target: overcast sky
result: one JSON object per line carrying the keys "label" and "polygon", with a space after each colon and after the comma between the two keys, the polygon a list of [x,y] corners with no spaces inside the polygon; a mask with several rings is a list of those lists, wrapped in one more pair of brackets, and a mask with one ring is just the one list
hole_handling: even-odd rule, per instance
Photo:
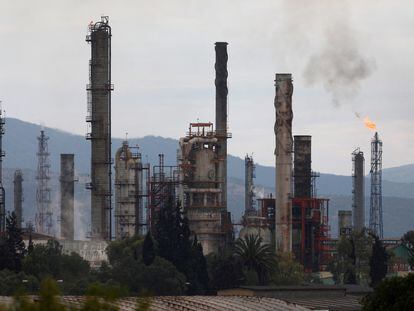
{"label": "overcast sky", "polygon": [[214,121],[214,41],[227,41],[229,58],[229,127],[234,137],[229,141],[229,153],[243,157],[247,153],[253,153],[256,162],[267,165],[274,164],[274,73],[289,72],[293,74],[294,84],[293,112],[294,134],[313,135],[313,169],[322,172],[351,174],[351,152],[358,146],[365,152],[367,173],[370,154],[370,140],[373,134],[355,115],[368,116],[376,123],[384,143],[384,167],[414,163],[413,117],[414,79],[414,5],[412,1],[373,0],[355,1],[314,0],[198,1],[112,1],[36,1],[0,0],[0,98],[8,116],[84,135],[86,131],[86,90],[90,47],[85,41],[88,23],[99,20],[102,14],[109,15],[112,28],[112,74],[114,86],[112,123],[114,136],[140,137],[150,135],[178,138],[186,132],[189,121]]}

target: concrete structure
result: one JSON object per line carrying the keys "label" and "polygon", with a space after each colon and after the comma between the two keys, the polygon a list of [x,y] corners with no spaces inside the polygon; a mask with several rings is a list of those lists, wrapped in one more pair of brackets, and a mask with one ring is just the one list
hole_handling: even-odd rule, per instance
{"label": "concrete structure", "polygon": [[352,154],[353,168],[352,172],[353,188],[353,203],[352,207],[353,221],[353,226],[354,230],[358,231],[362,231],[365,227],[365,190],[364,192],[365,185],[364,178],[365,180],[364,169],[364,153],[357,148]]}
{"label": "concrete structure", "polygon": [[204,254],[217,253],[225,247],[226,237],[228,230],[225,226],[227,222],[227,215],[226,206],[223,201],[223,195],[221,186],[222,180],[218,166],[219,159],[218,146],[219,142],[214,132],[212,123],[191,123],[188,134],[186,137],[180,139],[180,155],[179,159],[180,167],[180,175],[181,187],[180,194],[184,210],[189,220],[190,229],[197,237],[203,248]]}
{"label": "concrete structure", "polygon": [[68,240],[74,240],[74,184],[75,180],[74,171],[74,154],[60,154],[60,184],[61,224],[61,238]]}
{"label": "concrete structure", "polygon": [[144,223],[142,203],[139,196],[142,191],[142,170],[138,169],[142,166],[141,159],[141,154],[132,150],[129,146],[127,141],[124,141],[121,147],[117,150],[115,158],[115,239],[122,239],[131,237],[142,232],[140,232]]}
{"label": "concrete structure", "polygon": [[230,216],[227,210],[227,139],[231,137],[227,130],[227,75],[227,42],[216,42],[215,46],[216,58],[215,68],[216,74],[215,84],[216,88],[216,130],[213,131],[213,123],[190,123],[188,135],[180,139],[179,161],[180,171],[180,180],[181,186],[180,195],[184,210],[189,220],[190,230],[196,235],[202,246],[204,254],[217,253],[224,248],[232,236],[232,230]]}
{"label": "concrete structure", "polygon": [[311,136],[303,135],[299,136],[297,134],[294,138],[294,194],[295,198],[308,198],[312,197],[312,182],[311,159]]}
{"label": "concrete structure", "polygon": [[275,151],[276,159],[276,218],[275,222],[276,230],[276,250],[283,252],[290,252],[292,248],[292,233],[291,229],[292,203],[292,177],[292,151],[293,147],[292,130],[292,121],[293,117],[292,106],[292,97],[293,91],[292,78],[291,74],[276,74],[275,86],[276,88],[276,94],[274,103],[276,112],[276,122],[274,127],[276,138],[276,147]]}
{"label": "concrete structure", "polygon": [[49,186],[50,174],[49,175],[50,165],[49,158],[48,143],[49,137],[46,136],[44,130],[41,130],[40,134],[41,135],[37,137],[38,141],[38,151],[37,155],[38,159],[37,173],[36,177],[37,181],[36,198],[36,204],[37,210],[35,222],[36,224],[36,232],[43,234],[52,235],[53,224],[52,219],[53,214],[51,206],[51,190]]}
{"label": "concrete structure", "polygon": [[91,23],[89,29],[90,32],[86,38],[86,41],[91,44],[90,74],[89,73],[90,83],[87,87],[88,95],[88,111],[87,122],[90,122],[91,132],[87,134],[87,139],[91,139],[91,183],[87,185],[91,192],[91,235],[92,239],[103,239],[110,240],[112,236],[111,230],[112,226],[111,221],[112,197],[111,180],[111,166],[112,162],[111,155],[111,92],[113,88],[111,81],[111,30],[108,17],[103,16],[99,22]]}
{"label": "concrete structure", "polygon": [[370,211],[369,228],[372,233],[377,235],[379,238],[383,238],[383,226],[382,203],[382,142],[379,138],[378,133],[376,132],[371,142],[371,186],[370,207]]}
{"label": "concrete structure", "polygon": [[229,137],[227,119],[227,113],[228,109],[227,100],[228,91],[227,84],[227,76],[228,78],[227,64],[228,59],[227,48],[228,42],[215,42],[215,49],[216,60],[215,65],[215,87],[216,93],[215,112],[215,117],[216,137],[218,141],[217,148],[218,163],[217,164],[217,175],[220,180],[221,196],[221,203],[227,208],[227,140]]}
{"label": "concrete structure", "polygon": [[344,210],[339,210],[338,213],[338,235],[339,237],[344,236],[348,236],[351,234],[353,226],[352,225],[352,215],[353,217],[352,211]]}
{"label": "concrete structure", "polygon": [[14,182],[13,180],[14,188],[14,211],[16,216],[17,226],[22,229],[23,215],[22,205],[23,199],[23,189],[22,185],[23,179],[22,171],[20,170],[16,170],[14,174]]}
{"label": "concrete structure", "polygon": [[245,160],[245,216],[249,215],[253,215],[257,213],[254,207],[254,199],[255,195],[254,190],[254,184],[253,180],[255,177],[255,167],[253,159],[253,157],[251,156],[246,155]]}

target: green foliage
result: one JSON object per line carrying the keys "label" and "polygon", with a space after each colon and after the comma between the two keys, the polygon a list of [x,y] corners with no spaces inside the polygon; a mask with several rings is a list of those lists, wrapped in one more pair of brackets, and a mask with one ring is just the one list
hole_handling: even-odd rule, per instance
{"label": "green foliage", "polygon": [[304,282],[304,273],[303,266],[298,263],[294,258],[293,254],[289,253],[288,254],[280,253],[276,253],[276,265],[275,270],[272,275],[271,282],[272,285],[298,285]]}
{"label": "green foliage", "polygon": [[9,296],[14,294],[16,291],[23,290],[32,293],[36,292],[39,288],[39,283],[37,279],[32,276],[27,276],[24,272],[15,273],[14,271],[4,270],[0,270],[0,295],[5,295]]}
{"label": "green foliage", "polygon": [[369,262],[372,251],[372,238],[365,230],[357,232],[353,232],[349,237],[342,236],[339,241],[337,247],[337,254],[333,259],[329,266],[329,269],[333,274],[336,283],[343,284],[361,284],[365,285],[368,284],[370,267]]}
{"label": "green foliage", "polygon": [[267,282],[270,276],[274,272],[275,264],[275,256],[272,249],[270,245],[262,244],[262,238],[256,235],[249,235],[242,239],[237,239],[235,246],[235,256],[239,257],[243,265],[246,269],[250,271],[254,271],[257,275],[259,279],[259,283],[263,285]]}
{"label": "green foliage", "polygon": [[153,238],[150,232],[149,231],[145,237],[143,247],[143,260],[146,266],[150,265],[153,262],[156,256],[156,251]]}
{"label": "green foliage", "polygon": [[370,270],[371,286],[375,288],[386,275],[387,273],[387,267],[388,255],[381,241],[377,236],[374,236],[374,242],[372,246],[372,254],[370,258]]}
{"label": "green foliage", "polygon": [[400,277],[395,277],[382,280],[375,289],[374,293],[363,299],[363,310],[368,311],[407,311],[412,310],[414,303],[414,275],[411,274],[404,278]]}
{"label": "green foliage", "polygon": [[402,242],[408,249],[410,253],[409,263],[411,267],[411,269],[414,269],[414,230],[411,230],[404,234],[404,235],[401,240],[402,240]]}
{"label": "green foliage", "polygon": [[21,229],[18,228],[16,214],[13,212],[6,217],[6,236],[0,239],[0,270],[5,269],[11,270],[17,272],[21,271],[22,266],[22,262],[24,258],[26,252],[24,242],[23,242]]}
{"label": "green foliage", "polygon": [[190,237],[191,233],[189,227],[188,219],[181,213],[180,203],[170,199],[167,205],[160,211],[156,225],[154,236],[156,240],[158,248],[158,256],[170,261],[178,270],[186,276],[188,284],[188,294],[204,294],[208,288],[208,274],[206,261],[202,252],[201,244],[199,244],[196,237],[192,241]]}
{"label": "green foliage", "polygon": [[220,255],[211,254],[207,258],[208,268],[210,280],[210,289],[217,290],[233,288],[243,284],[246,278],[243,272],[243,264],[240,258],[230,254],[220,256]]}

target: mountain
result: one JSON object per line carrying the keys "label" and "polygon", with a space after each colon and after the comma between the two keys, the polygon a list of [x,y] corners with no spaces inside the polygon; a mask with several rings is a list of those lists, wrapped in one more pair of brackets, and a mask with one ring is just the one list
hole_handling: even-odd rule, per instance
{"label": "mountain", "polygon": [[[23,184],[25,201],[23,203],[25,220],[34,219],[36,186],[35,173],[37,165],[37,139],[41,126],[9,117],[6,121],[6,133],[4,137],[4,148],[6,155],[4,162],[4,182],[6,190],[6,205],[9,210],[13,207],[13,185],[12,181],[14,170],[18,168],[22,169],[24,180]],[[75,167],[79,181],[76,185],[76,205],[77,221],[81,221],[77,227],[79,237],[86,234],[89,221],[89,193],[85,189],[84,185],[87,181],[90,168],[90,142],[80,135],[75,135],[56,129],[45,127],[45,132],[49,139],[48,143],[50,155],[51,169],[51,183],[53,203],[58,216],[59,196],[58,173],[60,169],[60,153],[75,153]],[[398,236],[413,228],[414,215],[411,211],[414,206],[414,164],[383,170],[383,184],[384,226],[385,234],[391,236]],[[330,211],[332,233],[336,235],[337,222],[336,217],[338,209],[351,209],[351,202],[352,180],[350,176],[345,176],[330,174],[321,174],[316,183],[318,196],[331,198]],[[164,153],[166,165],[175,165],[178,145],[178,140],[154,136],[147,136],[142,138],[133,138],[128,140],[131,146],[139,145],[144,161],[154,164],[158,163],[158,154]],[[228,187],[229,209],[232,213],[234,222],[239,222],[244,209],[244,159],[228,155],[228,172],[229,180]],[[261,194],[274,192],[275,175],[274,167],[256,164],[256,191]],[[112,143],[113,155],[122,143],[122,139],[113,138]],[[369,177],[365,182],[366,196],[369,197]],[[365,206],[368,213],[369,207],[369,201]]]}

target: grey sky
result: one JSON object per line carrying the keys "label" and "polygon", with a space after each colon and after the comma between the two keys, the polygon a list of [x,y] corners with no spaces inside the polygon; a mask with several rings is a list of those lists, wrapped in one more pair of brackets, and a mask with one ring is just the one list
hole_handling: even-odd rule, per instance
{"label": "grey sky", "polygon": [[[98,20],[101,14],[109,15],[113,33],[112,49],[113,61],[113,134],[118,137],[124,137],[126,130],[132,138],[151,134],[177,138],[183,135],[190,121],[214,121],[214,41],[229,41],[229,124],[233,137],[229,143],[229,152],[240,156],[253,152],[255,160],[262,164],[273,165],[274,133],[274,90],[273,81],[275,72],[292,72],[294,80],[294,134],[308,134],[313,136],[313,168],[318,171],[345,174],[350,174],[352,150],[359,146],[366,154],[366,163],[369,159],[371,133],[353,113],[367,115],[377,123],[384,146],[384,167],[390,167],[414,162],[413,123],[411,119],[413,114],[414,80],[414,25],[412,1],[336,1],[330,0],[238,1],[11,1],[1,0],[0,5],[0,97],[8,116],[46,125],[83,135],[86,131],[86,90],[90,49],[85,40],[88,22]],[[339,54],[352,44],[369,66],[369,72],[349,88],[336,93],[326,89],[323,79],[331,71],[331,62],[321,66],[322,77],[317,69],[313,82],[304,76],[310,60],[315,58],[326,59],[322,49],[330,47]],[[340,106],[335,106],[331,100],[339,94]]]}

